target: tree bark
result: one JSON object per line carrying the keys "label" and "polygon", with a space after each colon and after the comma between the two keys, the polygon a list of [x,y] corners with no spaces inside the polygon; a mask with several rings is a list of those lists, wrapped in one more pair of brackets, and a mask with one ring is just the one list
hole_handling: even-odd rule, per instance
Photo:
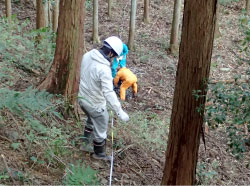
{"label": "tree bark", "polygon": [[47,3],[43,3],[43,0],[36,0],[36,28],[38,29],[43,28],[47,26],[48,26],[48,5]]}
{"label": "tree bark", "polygon": [[59,9],[59,0],[55,0],[55,6],[53,8],[53,15],[52,28],[54,32],[57,32],[58,24]]}
{"label": "tree bark", "polygon": [[9,22],[11,22],[12,11],[11,4],[11,0],[5,0],[6,8],[6,17],[7,17]]}
{"label": "tree bark", "polygon": [[136,4],[137,6],[136,0],[131,0],[131,5],[130,20],[129,36],[128,43],[128,48],[133,51],[134,49],[134,43],[135,31],[136,15]]}
{"label": "tree bark", "polygon": [[246,10],[248,15],[250,15],[250,0],[246,0]]}
{"label": "tree bark", "polygon": [[77,96],[79,86],[80,70],[80,65],[83,53],[84,43],[84,29],[85,7],[85,0],[60,0],[60,11],[58,28],[58,32],[56,43],[56,48],[54,60],[50,70],[47,76],[44,81],[40,84],[39,89],[44,89],[52,93],[60,94],[64,94],[67,99],[70,103],[74,104]]}
{"label": "tree bark", "polygon": [[150,24],[149,12],[150,0],[144,0],[144,14],[143,19],[144,23],[148,24],[149,22]]}
{"label": "tree bark", "polygon": [[[195,184],[195,177],[198,154],[201,127],[203,123],[204,109],[206,94],[207,82],[209,75],[213,43],[217,0],[185,0],[184,15],[183,20],[182,35],[180,47],[180,55],[176,77],[176,81],[173,104],[171,119],[170,130],[166,155],[166,159],[163,178],[162,179],[162,185],[191,185]],[[198,98],[194,96],[195,91],[197,91],[200,90]]]}
{"label": "tree bark", "polygon": [[94,0],[93,3],[93,36],[92,34],[93,43],[100,43],[99,35],[97,34],[99,34],[98,31],[98,0]]}
{"label": "tree bark", "polygon": [[108,0],[108,16],[111,17],[112,9],[112,0]]}
{"label": "tree bark", "polygon": [[52,18],[51,13],[51,0],[47,0],[47,8],[48,22],[48,26],[51,26],[52,20],[51,16]]}
{"label": "tree bark", "polygon": [[179,30],[180,20],[181,10],[181,6],[182,0],[175,0],[174,7],[173,19],[172,24],[171,34],[170,45],[170,49],[171,53],[175,54],[178,53],[179,47],[178,40]]}
{"label": "tree bark", "polygon": [[219,23],[220,15],[220,7],[219,3],[217,4],[216,17],[215,30],[214,35],[215,33],[214,38],[216,39],[222,36],[220,30],[219,26],[220,27]]}

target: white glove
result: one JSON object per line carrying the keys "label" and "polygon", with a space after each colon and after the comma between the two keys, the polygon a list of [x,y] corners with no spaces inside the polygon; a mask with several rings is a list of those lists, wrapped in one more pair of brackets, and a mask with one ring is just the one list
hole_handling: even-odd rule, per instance
{"label": "white glove", "polygon": [[122,110],[122,107],[117,114],[120,120],[125,121],[123,122],[127,122],[129,119],[129,117],[127,113]]}

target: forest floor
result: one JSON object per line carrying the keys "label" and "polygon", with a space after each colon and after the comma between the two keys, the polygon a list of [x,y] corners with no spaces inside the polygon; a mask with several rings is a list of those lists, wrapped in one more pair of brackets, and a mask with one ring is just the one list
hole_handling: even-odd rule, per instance
{"label": "forest floor", "polygon": [[[170,0],[163,1],[157,0],[151,1],[150,14],[151,23],[147,24],[143,23],[143,1],[139,0],[137,6],[137,11],[135,45],[135,51],[129,51],[127,58],[127,67],[137,75],[139,91],[137,98],[130,98],[121,104],[126,109],[133,119],[129,124],[124,126],[115,120],[115,139],[116,143],[119,148],[115,149],[115,157],[113,175],[113,184],[122,185],[128,184],[135,185],[157,185],[161,183],[162,172],[164,167],[166,143],[157,148],[148,147],[148,143],[144,143],[143,139],[150,138],[155,138],[165,141],[167,140],[168,127],[170,119],[175,82],[175,75],[177,68],[178,57],[170,54],[169,49],[169,44],[174,1]],[[243,185],[250,184],[250,170],[248,166],[250,159],[249,151],[244,154],[244,158],[240,159],[236,159],[230,152],[227,142],[227,137],[223,128],[211,129],[205,132],[206,146],[206,151],[201,140],[199,155],[199,162],[197,168],[197,182],[206,185]],[[219,19],[220,37],[215,39],[210,76],[210,81],[223,81],[232,79],[244,69],[247,65],[236,62],[238,59],[235,54],[242,55],[238,50],[235,43],[239,41],[242,36],[239,27],[239,19],[244,2],[238,2],[222,6]],[[107,14],[107,5],[106,1],[99,1],[99,31],[100,39],[102,40],[111,35],[119,35],[126,44],[128,40],[130,1],[115,0],[111,19]],[[12,150],[7,142],[1,139],[0,142],[0,153],[5,155],[8,165],[14,169],[30,170],[33,180],[33,184],[60,184],[63,174],[57,171],[54,171],[47,167],[33,166],[31,169],[26,163],[29,158],[25,152],[20,152]],[[108,185],[110,165],[104,162],[94,161],[88,153],[83,153],[77,149],[73,149],[73,155],[68,159],[63,160],[66,165],[71,161],[72,157],[76,160],[81,160],[87,165],[98,171],[98,175],[101,184]],[[135,115],[143,112],[148,122],[164,123],[167,127],[162,133],[159,139],[156,132],[152,131],[152,136],[143,136],[139,132],[129,133],[129,131],[137,130],[136,125],[139,117]],[[35,10],[31,3],[29,6],[22,6],[18,3],[13,3],[13,12],[19,20],[30,19],[34,26],[35,23]],[[91,40],[92,28],[92,7],[87,3],[86,24],[85,29],[86,49],[90,50],[101,45],[92,44]],[[30,86],[27,82],[19,83],[19,85],[14,87],[22,90]],[[38,85],[40,78],[29,76],[34,85]],[[3,15],[4,3],[0,0],[0,15]],[[111,142],[109,135],[108,148],[108,152],[110,153]],[[5,167],[1,158],[0,169]],[[149,144],[163,143],[161,141],[157,141]],[[154,130],[158,126],[153,126]]]}

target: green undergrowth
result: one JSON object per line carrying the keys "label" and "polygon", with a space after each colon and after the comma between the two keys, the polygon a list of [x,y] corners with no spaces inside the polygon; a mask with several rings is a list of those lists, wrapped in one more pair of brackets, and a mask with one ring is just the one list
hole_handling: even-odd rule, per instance
{"label": "green undergrowth", "polygon": [[162,116],[152,112],[143,112],[139,111],[130,114],[130,120],[126,123],[117,122],[119,123],[115,125],[114,129],[115,133],[115,137],[119,138],[118,143],[119,146],[124,144],[126,140],[130,140],[132,144],[136,144],[145,149],[152,152],[153,151],[160,151],[162,152],[166,150],[168,131],[169,133],[169,125],[170,121],[169,118],[162,118]]}
{"label": "green undergrowth", "polygon": [[28,74],[33,74],[40,75],[48,72],[52,62],[54,56],[55,46],[55,34],[47,28],[36,30],[30,30],[30,21],[25,21],[21,23],[13,16],[13,20],[10,24],[6,19],[0,18],[0,69],[0,85],[5,87],[12,86],[17,78],[22,78],[23,74],[18,71]]}
{"label": "green undergrowth", "polygon": [[15,161],[8,163],[9,170],[4,166],[0,166],[0,184],[13,184],[13,178],[7,171],[13,171],[14,179],[16,183],[34,185],[40,184],[39,179],[33,171],[47,171],[48,175],[54,177],[56,174],[56,180],[42,180],[46,183],[73,185],[98,184],[97,176],[97,172],[81,163],[77,162],[74,156],[78,152],[79,138],[82,131],[82,127],[80,123],[75,121],[74,117],[67,114],[67,120],[63,115],[66,107],[63,96],[51,94],[45,91],[40,91],[31,87],[24,89],[26,87],[20,87],[23,91],[13,90],[12,86],[18,89],[17,85],[19,80],[27,79],[31,79],[37,76],[42,76],[47,73],[53,60],[55,48],[55,39],[56,35],[48,28],[36,30],[30,29],[31,25],[29,21],[19,22],[13,15],[11,24],[4,18],[0,18],[0,119],[0,131],[1,138],[6,140],[4,146],[9,150],[1,151],[9,160],[8,152],[16,153],[18,156],[23,158],[22,166],[16,166],[15,157],[10,157]]}
{"label": "green undergrowth", "polygon": [[83,163],[77,162],[76,165],[72,164],[70,165],[69,169],[66,170],[66,175],[63,181],[64,184],[67,185],[99,185],[98,179],[97,176],[97,172],[98,171],[94,170],[88,166],[86,167]]}
{"label": "green undergrowth", "polygon": [[[0,129],[6,136],[9,140],[10,144],[6,143],[7,147],[12,151],[21,155],[25,158],[25,162],[22,162],[30,168],[24,169],[18,166],[14,173],[23,176],[14,178],[22,184],[36,184],[36,180],[35,175],[30,176],[30,171],[38,169],[43,169],[53,174],[60,172],[58,180],[53,180],[53,183],[69,185],[96,184],[97,182],[97,173],[89,167],[87,167],[82,163],[74,163],[76,159],[72,156],[77,152],[78,138],[81,134],[82,126],[72,119],[65,120],[61,111],[64,107],[64,101],[62,96],[49,94],[48,92],[36,90],[30,87],[24,91],[16,91],[5,88],[0,88]],[[12,179],[6,169],[1,169],[0,165],[0,183],[8,184],[12,183]],[[9,156],[3,150],[4,156]],[[12,163],[8,165],[12,168]],[[63,173],[66,172],[65,176]],[[59,179],[61,176],[62,180]]]}
{"label": "green undergrowth", "polygon": [[224,127],[228,137],[228,144],[230,148],[233,155],[237,158],[242,158],[244,153],[248,151],[250,144],[250,135],[249,137],[250,129],[250,83],[247,77],[249,77],[250,73],[250,44],[250,17],[243,13],[239,20],[241,33],[243,37],[238,48],[244,58],[238,57],[239,65],[244,65],[244,69],[237,73],[234,77],[234,82],[230,83],[219,82],[219,83],[209,85],[207,100],[208,103],[210,103],[206,108],[206,120],[209,126],[213,128]]}

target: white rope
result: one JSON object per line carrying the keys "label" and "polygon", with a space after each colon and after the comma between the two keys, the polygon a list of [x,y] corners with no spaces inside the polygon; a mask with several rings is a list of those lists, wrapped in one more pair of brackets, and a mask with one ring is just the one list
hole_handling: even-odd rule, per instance
{"label": "white rope", "polygon": [[111,186],[112,180],[113,166],[114,155],[113,150],[113,114],[111,110],[111,119],[112,117],[111,122],[111,133],[112,141],[111,139],[112,145],[111,150],[112,148],[111,162],[110,175],[109,182],[109,186]]}

